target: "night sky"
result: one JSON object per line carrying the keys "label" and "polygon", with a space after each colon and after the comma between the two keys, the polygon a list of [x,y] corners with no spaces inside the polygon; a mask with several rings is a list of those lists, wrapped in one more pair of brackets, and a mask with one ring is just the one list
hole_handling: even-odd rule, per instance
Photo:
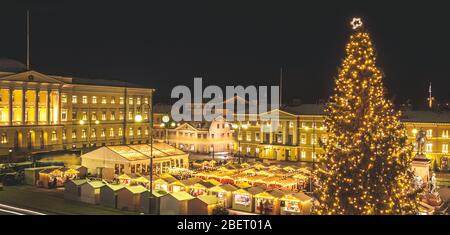
{"label": "night sky", "polygon": [[351,32],[349,22],[354,15],[362,17],[374,40],[378,54],[378,65],[383,69],[389,97],[394,98],[396,103],[405,102],[408,98],[415,104],[425,104],[430,80],[433,84],[434,96],[439,100],[448,100],[450,83],[450,15],[443,1],[427,1],[419,4],[408,1],[390,1],[361,1],[355,3],[342,1],[318,1],[314,4],[298,1],[220,1],[188,2],[148,3],[141,2],[125,3],[106,1],[95,4],[30,3],[3,4],[0,8],[0,56],[26,62],[26,8],[31,9],[31,64],[33,69],[44,73],[92,78],[111,79],[128,81],[157,89],[156,102],[169,102],[171,88],[177,85],[192,85],[194,76],[204,77],[204,82],[221,86],[230,85],[274,85],[278,84],[280,67],[285,69],[284,90],[284,100],[299,98],[306,104],[329,97],[333,86],[333,79],[342,60],[345,45]]}

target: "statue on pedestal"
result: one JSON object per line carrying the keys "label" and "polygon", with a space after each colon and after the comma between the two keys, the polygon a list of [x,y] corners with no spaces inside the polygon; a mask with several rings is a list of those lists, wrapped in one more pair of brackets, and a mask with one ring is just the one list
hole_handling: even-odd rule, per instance
{"label": "statue on pedestal", "polygon": [[432,175],[430,179],[429,188],[430,193],[433,194],[437,193],[436,188],[436,174],[434,173],[432,173]]}
{"label": "statue on pedestal", "polygon": [[427,141],[426,132],[423,128],[422,129],[421,127],[416,136],[417,150],[416,156],[417,155],[423,155],[424,153],[424,149],[426,141]]}

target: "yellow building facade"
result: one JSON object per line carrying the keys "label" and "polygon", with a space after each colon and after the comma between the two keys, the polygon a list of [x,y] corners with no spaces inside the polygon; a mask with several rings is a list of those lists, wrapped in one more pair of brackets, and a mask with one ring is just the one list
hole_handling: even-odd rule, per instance
{"label": "yellow building facade", "polygon": [[[124,144],[135,144],[148,142],[150,130],[149,119],[153,89],[143,88],[125,82],[46,75],[26,68],[12,69],[3,66],[12,62],[0,60],[0,156],[70,149],[79,149],[96,146]],[[141,120],[135,119],[139,115]]]}

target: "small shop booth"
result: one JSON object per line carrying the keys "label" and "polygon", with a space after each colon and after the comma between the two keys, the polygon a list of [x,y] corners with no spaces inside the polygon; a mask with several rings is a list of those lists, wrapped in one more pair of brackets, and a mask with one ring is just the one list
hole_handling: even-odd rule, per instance
{"label": "small shop booth", "polygon": [[39,173],[44,170],[53,170],[63,168],[60,166],[48,166],[44,167],[28,168],[24,169],[24,175],[25,181],[24,179],[25,184],[34,186],[38,184],[39,178]]}
{"label": "small shop booth", "polygon": [[285,194],[281,191],[277,189],[268,192],[264,192],[257,194],[254,196],[255,200],[255,210],[254,212],[258,214],[271,215],[279,215],[280,213],[280,200]]}
{"label": "small shop booth", "polygon": [[127,186],[117,191],[117,208],[123,210],[132,211],[136,211],[137,213],[140,209],[141,194],[148,190],[144,187],[139,185],[137,186]]}
{"label": "small shop booth", "polygon": [[255,207],[255,203],[254,196],[265,191],[266,190],[258,186],[257,186],[245,189],[240,189],[233,192],[232,209],[251,213],[254,212]]}
{"label": "small shop booth", "polygon": [[220,205],[219,201],[217,197],[213,195],[203,195],[192,199],[188,201],[188,214],[191,215],[212,215],[213,213],[214,208],[215,208]]}
{"label": "small shop booth", "polygon": [[226,208],[231,208],[232,206],[232,193],[237,190],[238,190],[238,188],[230,184],[222,184],[224,185],[219,185],[209,189],[209,194],[217,197],[220,204],[224,206]]}
{"label": "small shop booth", "polygon": [[101,205],[112,208],[117,208],[117,192],[121,189],[125,187],[127,185],[119,184],[106,184],[105,186],[100,188],[100,205]]}
{"label": "small shop booth", "polygon": [[[150,212],[150,201],[149,197],[150,195],[150,191],[146,191],[141,194],[140,208],[140,212],[145,214],[149,214]],[[157,205],[156,212],[158,214],[160,214],[160,209],[159,204],[160,206],[160,201],[161,197],[167,194],[167,192],[160,190],[153,190],[152,192],[154,199],[155,197],[156,202],[155,204]]]}
{"label": "small shop booth", "polygon": [[283,196],[280,200],[281,202],[280,214],[283,215],[308,215],[310,214],[312,209],[313,199],[304,193],[303,192],[299,192],[297,193]]}
{"label": "small shop booth", "polygon": [[187,215],[188,213],[188,201],[193,199],[195,198],[188,193],[186,192],[174,192],[165,195],[160,198],[160,214],[163,215]]}
{"label": "small shop booth", "polygon": [[86,179],[77,179],[73,180],[70,180],[65,183],[64,188],[64,198],[65,200],[74,201],[80,201],[81,193],[81,185],[82,185],[88,182],[87,181]]}
{"label": "small shop booth", "polygon": [[101,188],[105,186],[105,184],[101,181],[89,181],[86,183],[81,185],[80,187],[81,193],[80,197],[80,201],[91,204],[99,204],[100,202],[100,194]]}
{"label": "small shop booth", "polygon": [[79,173],[78,171],[70,168],[61,168],[57,169],[46,169],[39,172],[39,179],[38,186],[49,188],[63,187],[65,182],[69,180],[77,178],[77,177]]}

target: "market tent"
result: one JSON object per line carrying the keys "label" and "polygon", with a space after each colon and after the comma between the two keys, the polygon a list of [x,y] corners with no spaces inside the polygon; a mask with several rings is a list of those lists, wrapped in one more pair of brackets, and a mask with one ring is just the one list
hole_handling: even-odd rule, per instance
{"label": "market tent", "polygon": [[[140,212],[144,213],[145,214],[149,214],[150,212],[150,198],[149,200],[150,192],[148,191],[146,191],[141,194],[140,203]],[[156,210],[156,214],[160,214],[160,206],[159,208],[160,202],[160,198],[165,195],[167,194],[167,192],[162,190],[153,190],[152,193],[155,201],[156,201],[155,205],[157,206]]]}
{"label": "market tent", "polygon": [[252,185],[250,185],[250,184],[246,182],[244,182],[236,184],[237,187],[241,189],[244,189],[252,187]]}
{"label": "market tent", "polygon": [[269,215],[276,215],[280,214],[280,200],[284,195],[285,194],[281,191],[276,189],[269,192],[264,192],[257,194],[254,196],[255,200],[255,213]]}
{"label": "market tent", "polygon": [[169,188],[170,183],[168,182],[169,181],[163,178],[159,178],[159,179],[153,181],[153,189],[158,190],[162,190],[168,192],[170,191],[170,186]]}
{"label": "market tent", "polygon": [[100,188],[106,185],[101,181],[87,181],[87,183],[81,185],[80,188],[81,193],[80,196],[80,201],[91,204],[99,204],[100,200]]}
{"label": "market tent", "polygon": [[283,215],[309,215],[311,212],[313,203],[313,199],[309,196],[302,192],[297,193],[283,196],[280,200],[281,200],[281,208],[280,213]]}
{"label": "market tent", "polygon": [[226,208],[231,208],[232,204],[232,192],[233,192],[239,189],[238,188],[232,185],[228,184],[222,184],[224,185],[220,185],[210,188],[209,190],[209,194],[218,197],[220,203]]}
{"label": "market tent", "polygon": [[217,197],[213,195],[201,195],[203,196],[198,196],[198,197],[188,201],[188,214],[191,215],[212,215],[213,213],[213,209],[219,205],[219,201]]}
{"label": "market tent", "polygon": [[127,186],[117,191],[117,208],[122,210],[135,211],[139,211],[140,209],[141,194],[148,190],[144,187],[140,185],[139,185],[137,186]]}
{"label": "market tent", "polygon": [[119,184],[106,184],[105,186],[100,188],[100,203],[101,205],[113,208],[117,208],[117,191],[125,187],[127,185]]}
{"label": "market tent", "polygon": [[215,186],[221,185],[222,184],[218,181],[213,179],[209,179],[205,181],[209,182]]}
{"label": "market tent", "polygon": [[195,198],[188,193],[184,192],[174,192],[165,195],[160,198],[160,214],[163,215],[187,215],[188,213],[188,201],[193,199]]}
{"label": "market tent", "polygon": [[131,183],[132,177],[126,174],[123,174],[117,177],[117,178],[120,182],[120,183],[128,185],[132,184]]}
{"label": "market tent", "polygon": [[44,167],[28,168],[24,169],[25,184],[30,185],[37,185],[39,178],[39,172],[50,169],[50,170],[55,169],[59,169],[63,167],[61,166],[48,166]]}
{"label": "market tent", "polygon": [[87,175],[88,171],[87,167],[79,165],[73,165],[69,166],[70,169],[74,169],[74,170],[78,171],[77,179],[78,178],[85,178]]}
{"label": "market tent", "polygon": [[64,185],[64,199],[67,200],[74,201],[78,201],[80,200],[81,192],[80,186],[88,182],[87,181],[86,179],[74,179],[76,180],[71,180],[67,181]]}

